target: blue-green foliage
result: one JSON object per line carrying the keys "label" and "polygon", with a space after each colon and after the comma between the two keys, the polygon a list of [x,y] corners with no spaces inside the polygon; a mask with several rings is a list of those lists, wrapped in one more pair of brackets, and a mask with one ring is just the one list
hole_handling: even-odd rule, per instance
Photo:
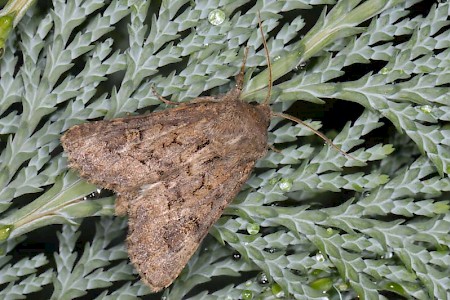
{"label": "blue-green foliage", "polygon": [[[449,4],[442,1],[421,14],[412,15],[410,8],[427,0],[268,1],[188,0],[163,1],[119,0],[53,0],[50,8],[32,7],[20,22],[7,41],[6,52],[0,63],[0,236],[2,240],[0,262],[1,299],[23,299],[45,288],[52,299],[135,299],[151,293],[139,280],[132,266],[128,263],[125,245],[126,220],[113,216],[114,197],[100,197],[95,187],[68,170],[66,158],[60,151],[60,135],[71,126],[98,118],[109,118],[164,108],[148,87],[153,83],[159,93],[176,101],[187,101],[202,94],[227,91],[239,71],[245,46],[250,46],[243,100],[264,101],[267,91],[266,59],[258,26],[258,10],[267,40],[275,83],[271,100],[273,111],[284,112],[297,101],[308,101],[310,105],[324,104],[331,99],[350,101],[361,108],[360,116],[331,132],[335,144],[355,158],[342,155],[331,146],[316,143],[307,127],[273,117],[269,135],[270,143],[280,151],[271,151],[261,160],[245,187],[215,226],[174,284],[154,299],[322,299],[385,299],[390,296],[417,299],[447,299],[450,292],[449,265],[450,129],[450,54]],[[29,233],[37,229],[57,238],[59,246],[55,253],[18,254]],[[383,65],[381,70],[362,74],[356,79],[342,79],[350,67],[370,66],[375,60]],[[90,242],[80,241],[82,218],[93,217]],[[322,9],[322,4],[331,4],[313,24],[307,24],[304,17],[314,9]],[[227,18],[219,25],[211,25],[207,14],[219,8]],[[397,128],[373,143],[374,130],[388,126]],[[321,120],[305,120],[311,127],[320,130]],[[56,233],[51,224],[64,224]]]}

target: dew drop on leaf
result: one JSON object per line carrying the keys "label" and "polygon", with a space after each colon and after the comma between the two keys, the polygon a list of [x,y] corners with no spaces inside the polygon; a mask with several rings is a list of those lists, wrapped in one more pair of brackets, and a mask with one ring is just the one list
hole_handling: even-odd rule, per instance
{"label": "dew drop on leaf", "polygon": [[251,235],[256,235],[258,232],[259,234],[260,226],[258,223],[249,223],[246,228],[248,233]]}
{"label": "dew drop on leaf", "polygon": [[303,63],[302,61],[299,65],[295,67],[295,70],[301,70],[305,68],[307,64],[304,60]]}
{"label": "dew drop on leaf", "polygon": [[243,290],[242,293],[242,299],[245,300],[249,300],[253,298],[253,295],[252,291],[248,290]]}
{"label": "dew drop on leaf", "polygon": [[319,262],[324,262],[325,260],[325,256],[320,252],[319,252],[315,255],[315,259]]}
{"label": "dew drop on leaf", "polygon": [[13,225],[0,225],[0,241],[3,241],[7,239],[10,235],[14,227]]}
{"label": "dew drop on leaf", "polygon": [[279,183],[279,187],[282,191],[286,192],[290,190],[292,187],[292,183],[293,183],[291,179],[281,179]]}
{"label": "dew drop on leaf", "polygon": [[337,289],[340,291],[347,291],[349,289],[349,285],[346,283],[341,283],[337,285]]}
{"label": "dew drop on leaf", "polygon": [[257,275],[257,280],[260,285],[265,285],[269,283],[268,277],[267,277],[266,273],[262,272]]}
{"label": "dew drop on leaf", "polygon": [[233,260],[239,260],[241,258],[241,254],[237,252],[236,251],[233,255]]}
{"label": "dew drop on leaf", "polygon": [[216,26],[222,24],[224,21],[226,16],[224,11],[223,11],[219,9],[213,9],[208,15],[208,20],[211,24]]}
{"label": "dew drop on leaf", "polygon": [[430,114],[432,111],[432,107],[429,105],[424,105],[420,107],[420,110],[425,113]]}

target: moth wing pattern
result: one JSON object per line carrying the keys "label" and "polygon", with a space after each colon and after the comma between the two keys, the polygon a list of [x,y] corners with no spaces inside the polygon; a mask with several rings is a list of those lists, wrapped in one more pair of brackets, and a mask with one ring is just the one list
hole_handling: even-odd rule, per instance
{"label": "moth wing pattern", "polygon": [[77,125],[72,127],[62,136],[61,141],[69,159],[70,167],[76,169],[82,177],[87,179],[91,182],[112,190],[122,192],[132,191],[146,183],[159,181],[163,176],[163,172],[170,167],[170,159],[154,164],[154,160],[158,160],[158,146],[161,150],[168,139],[174,137],[181,128],[185,128],[200,121],[194,105],[187,105],[182,107],[154,113],[150,115],[144,115],[92,122]]}
{"label": "moth wing pattern", "polygon": [[211,227],[221,215],[224,209],[233,199],[253,169],[254,162],[245,161],[238,159],[216,159],[206,163],[208,172],[204,172],[205,168],[195,163],[188,168],[182,170],[171,178],[145,187],[143,193],[129,207],[129,233],[127,241],[130,259],[137,269],[143,281],[151,287],[155,292],[170,285],[176,279]]}
{"label": "moth wing pattern", "polygon": [[257,159],[263,157],[267,150],[267,130],[271,113],[267,106],[248,104],[238,99],[236,90],[232,90],[218,101],[199,101],[148,115],[95,122],[74,126],[61,139],[70,161],[70,166],[79,171],[80,175],[89,181],[119,193],[116,203],[116,214],[121,215],[128,213],[129,219],[128,251],[131,259],[144,281],[155,291],[168,287],[179,274],[209,229],[236,195],[249,176]]}
{"label": "moth wing pattern", "polygon": [[[68,155],[70,167],[76,169],[82,177],[87,179],[91,182],[121,193],[134,190],[145,184],[159,181],[182,163],[194,157],[187,158],[191,153],[199,147],[203,147],[212,141],[223,144],[230,143],[225,138],[232,138],[231,142],[243,139],[239,148],[250,153],[257,151],[256,155],[265,150],[267,145],[262,145],[262,141],[267,141],[267,133],[254,126],[263,126],[267,128],[267,117],[269,112],[260,107],[250,105],[240,101],[203,101],[201,102],[188,104],[175,108],[146,115],[93,122],[77,125],[71,128],[62,136],[61,141],[64,148]],[[229,124],[225,129],[223,124]],[[244,148],[250,143],[250,148]],[[216,132],[220,136],[213,136]],[[251,115],[244,116],[245,112]],[[242,127],[248,125],[252,127]]]}

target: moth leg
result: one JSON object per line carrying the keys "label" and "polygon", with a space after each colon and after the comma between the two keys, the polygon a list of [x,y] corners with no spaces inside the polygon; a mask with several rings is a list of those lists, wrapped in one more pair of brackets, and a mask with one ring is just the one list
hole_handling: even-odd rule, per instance
{"label": "moth leg", "polygon": [[282,151],[278,149],[273,145],[272,144],[268,144],[268,148],[277,153],[281,153]]}
{"label": "moth leg", "polygon": [[240,72],[239,73],[236,77],[236,83],[235,88],[232,89],[227,93],[219,100],[223,101],[234,101],[240,98],[240,94],[241,94],[243,88],[244,78],[245,69],[246,61],[248,53],[248,47],[246,47],[244,52],[244,56]]}
{"label": "moth leg", "polygon": [[239,89],[237,90],[242,91],[244,81],[245,69],[247,57],[248,55],[249,47],[247,46],[244,51],[244,55],[243,60],[239,74],[236,77],[236,89]]}
{"label": "moth leg", "polygon": [[173,105],[178,105],[182,104],[182,103],[171,101],[167,99],[166,99],[159,94],[158,93],[153,85],[151,87],[153,93],[160,101],[166,103],[164,104]]}

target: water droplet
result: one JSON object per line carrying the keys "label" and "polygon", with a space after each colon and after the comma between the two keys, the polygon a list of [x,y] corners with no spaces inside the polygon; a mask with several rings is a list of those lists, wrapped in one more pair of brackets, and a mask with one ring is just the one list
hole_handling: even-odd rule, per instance
{"label": "water droplet", "polygon": [[267,275],[263,272],[262,272],[257,275],[257,280],[260,285],[265,285],[269,283],[269,281]]}
{"label": "water droplet", "polygon": [[370,196],[371,194],[371,192],[369,191],[364,191],[362,194],[362,195],[364,198]]}
{"label": "water droplet", "polygon": [[429,105],[424,105],[420,107],[420,110],[425,113],[430,114],[432,111],[432,107]]}
{"label": "water droplet", "polygon": [[386,252],[385,254],[380,257],[383,259],[391,259],[393,256],[394,255],[393,252]]}
{"label": "water droplet", "polygon": [[297,65],[294,69],[295,72],[297,72],[305,68],[307,64],[306,62],[301,62],[301,63]]}
{"label": "water droplet", "polygon": [[241,254],[237,252],[236,252],[234,253],[233,254],[233,260],[237,260],[241,259]]}
{"label": "water droplet", "polygon": [[272,253],[272,254],[277,252],[279,250],[276,248],[269,248],[267,251],[267,252]]}
{"label": "water droplet", "polygon": [[347,291],[349,289],[349,285],[346,283],[341,283],[337,285],[337,289],[340,291]]}
{"label": "water droplet", "polygon": [[249,300],[253,298],[253,295],[252,291],[248,290],[243,290],[241,296],[242,294],[242,300]]}
{"label": "water droplet", "polygon": [[0,225],[0,241],[1,241],[7,240],[11,233],[14,228],[14,226],[12,225]]}
{"label": "water droplet", "polygon": [[86,200],[95,199],[99,197],[100,193],[103,190],[101,189],[97,189],[96,191],[92,192],[84,197],[83,199]]}
{"label": "water droplet", "polygon": [[279,183],[279,187],[282,191],[286,192],[290,190],[292,187],[293,183],[292,179],[283,179],[285,178],[281,179]]}
{"label": "water droplet", "polygon": [[213,9],[208,15],[208,20],[211,24],[216,26],[222,24],[224,21],[226,16],[225,12],[219,9]]}
{"label": "water droplet", "polygon": [[386,67],[384,67],[380,70],[380,74],[385,75],[391,72],[391,69]]}
{"label": "water droplet", "polygon": [[273,283],[271,287],[272,294],[277,298],[281,298],[285,296],[285,294],[280,285],[276,283]]}
{"label": "water droplet", "polygon": [[276,61],[280,59],[282,57],[278,55],[279,56],[275,56],[273,59],[273,61]]}
{"label": "water droplet", "polygon": [[260,225],[257,223],[249,223],[247,226],[247,231],[250,235],[254,235],[258,234],[260,229]]}
{"label": "water droplet", "polygon": [[333,236],[334,232],[333,228],[330,228],[330,227],[326,229],[327,234],[331,236],[332,234]]}
{"label": "water droplet", "polygon": [[323,273],[323,271],[319,269],[312,269],[311,271],[311,275],[315,277],[318,277],[322,275]]}
{"label": "water droplet", "polygon": [[245,284],[247,287],[251,286],[253,282],[250,280],[249,280],[245,282]]}
{"label": "water droplet", "polygon": [[324,262],[325,260],[325,256],[320,252],[319,252],[315,255],[315,259],[319,262]]}

